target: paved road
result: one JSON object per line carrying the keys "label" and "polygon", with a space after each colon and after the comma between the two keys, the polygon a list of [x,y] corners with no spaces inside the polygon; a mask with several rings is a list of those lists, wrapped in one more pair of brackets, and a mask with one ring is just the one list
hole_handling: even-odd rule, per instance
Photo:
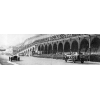
{"label": "paved road", "polygon": [[[58,60],[49,58],[44,58],[30,57],[21,57],[21,61],[15,61],[11,62],[7,61],[9,60],[9,57],[5,55],[0,55],[0,63],[3,65],[17,65],[15,64],[22,65],[80,65],[81,63],[80,62],[76,63],[72,63],[71,61],[66,63],[64,60],[56,59]],[[96,65],[99,65],[100,63],[94,62],[86,62],[82,65],[94,65],[92,64]]]}
{"label": "paved road", "polygon": [[[82,64],[80,62],[76,63],[71,62],[71,61],[66,63],[64,60],[58,59],[44,58],[30,57],[21,57],[21,61],[20,62],[16,61],[13,61],[17,64],[22,65],[75,65],[80,64],[78,65]],[[82,65],[88,65],[86,64],[91,65],[95,64],[93,65],[99,65],[100,63],[94,62],[86,62]]]}

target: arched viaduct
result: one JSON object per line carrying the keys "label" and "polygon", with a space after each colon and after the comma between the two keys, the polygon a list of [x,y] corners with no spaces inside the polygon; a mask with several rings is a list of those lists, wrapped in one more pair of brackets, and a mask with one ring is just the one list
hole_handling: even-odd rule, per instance
{"label": "arched viaduct", "polygon": [[96,34],[90,34],[88,35],[79,35],[72,37],[62,39],[56,40],[56,39],[52,41],[48,41],[44,42],[46,41],[42,42],[44,41],[34,44],[34,46],[32,47],[26,48],[26,49],[19,52],[17,53],[22,53],[27,56],[32,56],[34,52],[35,53],[42,55],[55,54],[61,53],[60,54],[66,53],[77,52],[83,52],[89,54],[87,55],[96,54],[100,54],[100,35]]}
{"label": "arched viaduct", "polygon": [[80,52],[91,53],[89,52],[93,53],[97,53],[100,52],[100,48],[99,50],[100,44],[100,36],[98,35],[83,35],[85,36],[75,37],[74,37],[62,40],[54,41],[53,42],[51,41],[47,43],[44,43],[38,44],[38,51],[42,53],[40,54],[52,54],[50,53],[54,54],[58,53],[62,53],[67,52],[65,53],[76,52]]}

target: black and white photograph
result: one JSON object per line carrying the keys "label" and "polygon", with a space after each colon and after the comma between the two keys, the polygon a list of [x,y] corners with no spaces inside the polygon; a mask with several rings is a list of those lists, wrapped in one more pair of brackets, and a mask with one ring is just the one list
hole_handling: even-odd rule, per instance
{"label": "black and white photograph", "polygon": [[35,35],[29,34],[8,34],[10,35],[4,34],[6,35],[1,34],[0,37],[0,45],[1,43],[0,52],[0,64],[3,65],[65,65],[82,64],[89,65],[93,64],[100,65],[100,34],[37,34],[39,35],[33,34]]}

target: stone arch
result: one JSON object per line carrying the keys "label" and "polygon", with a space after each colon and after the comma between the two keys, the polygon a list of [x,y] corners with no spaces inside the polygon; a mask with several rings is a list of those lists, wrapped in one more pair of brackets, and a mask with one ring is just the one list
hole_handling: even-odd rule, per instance
{"label": "stone arch", "polygon": [[47,54],[47,45],[45,45],[45,54]]}
{"label": "stone arch", "polygon": [[71,47],[71,51],[74,52],[78,52],[78,43],[75,39],[72,43]]}
{"label": "stone arch", "polygon": [[25,56],[25,52],[23,51],[24,56]]}
{"label": "stone arch", "polygon": [[41,49],[43,55],[44,52],[44,46],[42,44]]}
{"label": "stone arch", "polygon": [[91,42],[91,52],[100,52],[100,39],[97,37],[95,37]]}
{"label": "stone arch", "polygon": [[26,55],[26,50],[25,52],[25,57]]}
{"label": "stone arch", "polygon": [[88,40],[84,38],[81,42],[80,45],[80,52],[88,52],[89,48],[89,41]]}
{"label": "stone arch", "polygon": [[29,57],[30,50],[29,48],[28,51],[28,55]]}
{"label": "stone arch", "polygon": [[58,45],[58,52],[63,52],[63,43],[60,42]]}
{"label": "stone arch", "polygon": [[38,51],[42,51],[40,49],[40,44],[38,47]]}
{"label": "stone arch", "polygon": [[27,49],[26,52],[26,57],[28,53],[27,54]]}
{"label": "stone arch", "polygon": [[27,54],[28,51],[26,49],[26,57],[28,53]]}
{"label": "stone arch", "polygon": [[[32,57],[34,55],[35,52],[35,48],[34,47],[32,48]],[[40,50],[37,50],[40,51]],[[40,49],[40,48],[39,48]]]}
{"label": "stone arch", "polygon": [[31,51],[32,51],[31,47],[30,50]]}
{"label": "stone arch", "polygon": [[25,52],[25,57],[26,55],[26,50]]}
{"label": "stone arch", "polygon": [[55,42],[53,45],[53,53],[56,54],[57,52],[57,44]]}
{"label": "stone arch", "polygon": [[70,44],[67,40],[67,42],[65,42],[64,48],[64,52],[70,52]]}
{"label": "stone arch", "polygon": [[48,54],[51,54],[52,52],[52,46],[53,45],[49,44],[48,49]]}
{"label": "stone arch", "polygon": [[33,46],[32,51],[35,51],[35,48]]}
{"label": "stone arch", "polygon": [[30,52],[29,54],[31,57],[32,53],[32,49],[30,47],[29,52]]}

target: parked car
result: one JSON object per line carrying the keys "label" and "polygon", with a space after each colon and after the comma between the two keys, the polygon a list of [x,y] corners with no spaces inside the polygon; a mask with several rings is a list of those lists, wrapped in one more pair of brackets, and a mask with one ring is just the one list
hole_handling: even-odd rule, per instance
{"label": "parked car", "polygon": [[75,53],[73,56],[73,60],[74,64],[76,61],[81,61],[79,62],[84,63],[85,59],[85,57],[83,53]]}
{"label": "parked car", "polygon": [[20,61],[20,57],[15,55],[10,57],[9,56],[9,61],[15,60],[16,61]]}
{"label": "parked car", "polygon": [[70,60],[71,60],[75,63],[77,62],[75,61],[80,61],[81,63],[85,63],[84,62],[86,59],[84,54],[82,53],[81,53],[75,52],[77,53],[72,53],[65,56],[65,60],[66,62]]}
{"label": "parked car", "polygon": [[64,56],[64,60],[67,62],[68,61],[72,61],[72,55],[70,54],[65,54]]}

